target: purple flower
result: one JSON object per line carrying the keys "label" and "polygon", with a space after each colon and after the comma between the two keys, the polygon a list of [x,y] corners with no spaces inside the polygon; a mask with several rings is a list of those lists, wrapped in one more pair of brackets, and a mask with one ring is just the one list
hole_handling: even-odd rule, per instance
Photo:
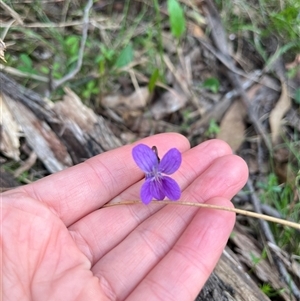
{"label": "purple flower", "polygon": [[177,171],[181,164],[182,159],[181,157],[181,153],[175,148],[170,149],[160,161],[159,156],[158,158],[156,146],[151,149],[148,145],[140,144],[133,148],[132,153],[134,160],[138,166],[142,169],[145,174],[145,182],[142,186],[140,194],[141,195],[141,199],[144,204],[149,204],[153,197],[158,200],[162,200],[166,197],[172,200],[177,200],[180,198],[181,192],[180,188],[176,181],[171,178],[167,176],[163,175],[163,173],[168,175],[172,174]]}

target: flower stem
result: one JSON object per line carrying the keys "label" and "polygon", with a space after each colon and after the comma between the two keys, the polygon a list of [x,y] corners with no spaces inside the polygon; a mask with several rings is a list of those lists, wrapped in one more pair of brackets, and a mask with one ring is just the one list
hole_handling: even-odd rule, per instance
{"label": "flower stem", "polygon": [[[151,201],[151,204],[178,205],[191,206],[196,207],[207,208],[226,211],[233,212],[243,215],[276,223],[286,226],[294,228],[300,230],[300,224],[266,215],[262,214],[260,214],[250,211],[233,208],[226,207],[222,206],[190,202],[183,202],[179,201],[175,202],[171,201]],[[140,201],[132,200],[128,201],[126,201],[115,203],[109,203],[105,204],[102,208],[123,205],[138,204],[142,204]]]}

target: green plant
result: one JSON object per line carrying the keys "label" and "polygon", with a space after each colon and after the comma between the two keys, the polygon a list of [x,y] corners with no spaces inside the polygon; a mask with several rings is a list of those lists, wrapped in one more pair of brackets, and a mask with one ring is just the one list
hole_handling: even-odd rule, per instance
{"label": "green plant", "polygon": [[109,49],[103,44],[101,44],[100,47],[100,54],[96,56],[95,61],[95,62],[99,64],[99,73],[101,76],[105,74],[106,70],[106,68],[111,66],[112,64],[113,59],[115,55],[115,51],[113,49]]}
{"label": "green plant", "polygon": [[250,255],[252,263],[254,266],[260,263],[262,259],[261,257],[257,257],[256,255],[251,252]]}
{"label": "green plant", "polygon": [[76,62],[78,58],[78,54],[80,42],[80,37],[76,35],[71,35],[65,38],[67,39],[64,42],[63,47],[67,60],[67,64],[65,65],[69,66]]}
{"label": "green plant", "polygon": [[205,135],[208,139],[209,138],[213,137],[220,132],[220,128],[219,126],[214,119],[211,119],[209,123],[208,129],[206,130]]}
{"label": "green plant", "polygon": [[292,40],[300,38],[300,21],[299,16],[300,4],[299,2],[287,1],[284,8],[282,10],[275,12],[271,12],[270,15],[270,21],[273,26],[274,29],[285,39],[287,38]]}
{"label": "green plant", "polygon": [[28,54],[22,53],[19,58],[20,61],[18,66],[17,67],[18,70],[29,73],[30,74],[37,74],[36,70],[34,68],[33,63],[31,59]]}
{"label": "green plant", "polygon": [[99,90],[98,82],[95,80],[91,80],[86,84],[84,90],[83,88],[82,96],[87,99],[90,99],[92,95],[98,95],[100,91]]}
{"label": "green plant", "polygon": [[223,21],[228,32],[237,34],[237,36],[242,36],[248,40],[256,49],[265,61],[267,61],[269,55],[267,51],[265,41],[270,37],[275,37],[280,44],[278,47],[283,47],[286,45],[290,45],[290,53],[297,54],[300,49],[300,22],[299,15],[300,3],[296,0],[288,0],[283,2],[278,0],[266,1],[268,0],[260,0],[254,5],[245,1],[234,1],[217,0],[217,4],[221,12]]}
{"label": "green plant", "polygon": [[276,290],[272,287],[271,286],[271,285],[267,283],[263,283],[260,287],[261,291],[265,294],[270,297],[274,297],[279,295],[279,294],[285,290],[282,289]]}
{"label": "green plant", "polygon": [[[256,185],[262,189],[260,196],[262,202],[266,203],[273,207],[286,219],[297,220],[300,212],[300,202],[294,204],[295,193],[295,189],[289,184],[283,184],[279,185],[277,176],[273,173],[270,173],[267,178],[265,182],[260,182]],[[279,246],[293,253],[300,255],[299,244],[300,246],[300,237],[297,236],[294,229],[287,228],[283,228],[275,224],[271,224],[271,228]]]}
{"label": "green plant", "polygon": [[127,65],[132,62],[134,54],[134,51],[131,43],[129,43],[126,47],[122,49],[122,50],[118,56],[115,62],[115,67],[120,68],[121,68]]}
{"label": "green plant", "polygon": [[158,80],[160,76],[159,69],[155,68],[151,76],[148,84],[148,88],[150,92],[154,92],[153,91],[155,87],[156,83]]}
{"label": "green plant", "polygon": [[211,78],[208,78],[204,81],[202,86],[205,88],[209,89],[211,92],[216,93],[219,91],[220,83],[218,79],[214,77],[209,77]]}
{"label": "green plant", "polygon": [[167,5],[168,3],[168,8],[170,25],[172,34],[178,39],[183,35],[186,29],[186,23],[183,10],[180,4],[177,0],[168,0]]}

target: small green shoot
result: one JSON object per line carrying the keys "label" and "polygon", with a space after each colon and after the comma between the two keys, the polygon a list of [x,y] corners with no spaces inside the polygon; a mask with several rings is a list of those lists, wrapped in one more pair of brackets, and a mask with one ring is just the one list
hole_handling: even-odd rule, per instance
{"label": "small green shoot", "polygon": [[255,266],[260,263],[262,258],[257,256],[251,252],[250,254],[251,260],[254,266]]}
{"label": "small green shoot", "polygon": [[220,131],[220,127],[219,126],[214,119],[211,119],[209,123],[209,126],[205,133],[205,136],[209,138],[212,137],[216,136]]}
{"label": "small green shoot", "polygon": [[21,175],[17,177],[17,181],[21,183],[28,183],[28,179],[30,176],[29,172],[28,171],[24,171]]}
{"label": "small green shoot", "polygon": [[174,37],[178,39],[183,35],[186,29],[186,22],[183,10],[180,4],[177,0],[168,0],[168,8],[171,31]]}
{"label": "small green shoot", "polygon": [[100,45],[101,55],[97,58],[99,61],[103,59],[104,59],[110,62],[112,61],[115,54],[115,51],[112,49],[108,49],[105,45],[101,44],[103,45]]}
{"label": "small green shoot", "polygon": [[131,43],[129,43],[121,52],[117,59],[115,63],[115,67],[120,68],[121,68],[127,65],[133,61],[134,53],[133,48]]}
{"label": "small green shoot", "polygon": [[274,173],[270,173],[268,177],[266,183],[259,182],[257,185],[259,187],[265,190],[265,196],[270,195],[273,193],[279,193],[282,191],[282,187],[280,186],[279,186],[277,177]]}
{"label": "small green shoot", "polygon": [[99,90],[98,84],[96,80],[91,80],[86,84],[85,88],[82,93],[82,96],[87,99],[90,99],[92,95],[98,95],[100,91]]}
{"label": "small green shoot", "polygon": [[72,35],[67,37],[64,43],[64,50],[67,57],[67,66],[69,66],[76,62],[78,58],[78,54],[80,42],[80,37],[75,35]]}
{"label": "small green shoot", "polygon": [[261,291],[266,295],[270,297],[274,297],[279,295],[280,293],[284,291],[284,289],[280,289],[276,290],[269,285],[268,283],[265,283],[260,286]]}
{"label": "small green shoot", "polygon": [[153,93],[153,91],[158,80],[160,75],[159,71],[160,70],[156,68],[153,72],[151,76],[148,84],[148,88],[151,94],[152,91]]}
{"label": "small green shoot", "polygon": [[208,78],[204,81],[203,86],[205,88],[209,89],[211,92],[216,93],[218,92],[220,87],[220,83],[218,79],[214,77],[209,77],[211,78]]}
{"label": "small green shoot", "polygon": [[37,74],[37,73],[34,69],[32,60],[31,59],[27,54],[23,53],[20,56],[20,65],[17,67],[20,71],[29,73],[30,74]]}
{"label": "small green shoot", "polygon": [[105,74],[106,70],[107,67],[111,67],[113,60],[113,59],[115,55],[115,51],[112,49],[110,49],[106,48],[106,46],[102,44],[100,47],[101,53],[95,58],[95,62],[99,64],[99,73],[102,77]]}
{"label": "small green shoot", "polygon": [[262,254],[259,256],[257,256],[250,251],[250,256],[252,263],[254,266],[255,267],[257,265],[263,260],[267,258],[267,254],[265,249],[263,249]]}
{"label": "small green shoot", "polygon": [[76,35],[71,35],[67,37],[64,44],[66,53],[70,56],[72,56],[77,55],[79,47],[80,39],[80,37]]}

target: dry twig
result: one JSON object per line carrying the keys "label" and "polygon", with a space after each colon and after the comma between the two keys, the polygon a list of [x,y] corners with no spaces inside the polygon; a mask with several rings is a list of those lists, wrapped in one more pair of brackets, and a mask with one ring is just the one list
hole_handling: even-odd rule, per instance
{"label": "dry twig", "polygon": [[23,25],[23,22],[21,18],[18,13],[17,13],[9,6],[1,0],[0,1],[0,6],[2,6],[4,10],[6,10],[11,16],[15,21],[21,25]]}
{"label": "dry twig", "polygon": [[45,83],[49,82],[49,79],[47,77],[35,74],[32,74],[27,72],[21,71],[15,68],[8,66],[6,66],[2,64],[0,64],[0,68],[1,72],[2,70],[9,74],[23,78],[29,79],[33,79],[38,81],[41,82],[45,82]]}
{"label": "dry twig", "polygon": [[36,153],[33,151],[32,151],[27,159],[28,160],[25,160],[19,168],[15,170],[14,175],[15,178],[19,177],[22,173],[29,170],[36,162],[37,158],[38,158]]}
{"label": "dry twig", "polygon": [[78,54],[78,58],[76,67],[69,73],[59,80],[53,81],[52,86],[51,88],[54,89],[58,88],[60,86],[71,79],[80,71],[82,64],[85,46],[87,38],[88,33],[89,21],[89,13],[91,9],[93,4],[93,0],[89,0],[84,10],[82,36],[80,47]]}
{"label": "dry twig", "polygon": [[[22,26],[25,28],[61,28],[77,26],[81,26],[85,22],[83,20],[79,21],[80,20],[76,21],[69,21],[57,23],[50,22],[48,23],[35,22],[33,23],[24,23]],[[107,25],[98,24],[98,22],[103,22],[107,20],[107,18],[102,17],[98,17],[91,20],[90,19],[90,24],[96,27],[103,29],[108,29],[115,30],[120,28],[120,26],[115,24]],[[11,28],[9,27],[15,28],[19,28],[19,26],[17,25],[13,25],[11,24],[15,22],[15,20],[8,22],[2,22],[1,24],[1,28]]]}

